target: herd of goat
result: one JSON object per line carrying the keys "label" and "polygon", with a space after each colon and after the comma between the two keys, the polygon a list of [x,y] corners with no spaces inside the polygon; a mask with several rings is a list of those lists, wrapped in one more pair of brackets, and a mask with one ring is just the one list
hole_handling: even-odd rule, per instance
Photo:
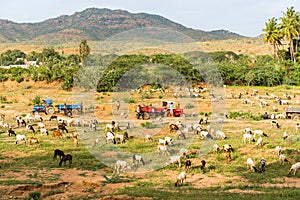
{"label": "herd of goat", "polygon": [[[8,131],[8,136],[16,136],[15,145],[24,142],[30,145],[35,144],[39,145],[40,141],[35,137],[31,137],[27,139],[25,134],[16,134],[17,130],[23,127],[28,131],[34,133],[39,132],[43,135],[48,135],[52,130],[52,137],[62,138],[67,137],[73,139],[75,146],[78,146],[78,142],[80,134],[75,131],[70,132],[68,127],[77,126],[89,127],[89,131],[96,131],[99,125],[97,119],[88,120],[84,120],[77,118],[69,118],[53,115],[46,119],[37,113],[32,116],[28,114],[23,118],[18,115],[15,116],[16,124],[15,126],[5,122],[5,116],[1,116],[0,126]],[[183,148],[179,150],[178,155],[170,155],[170,149],[174,143],[174,138],[185,140],[191,132],[196,136],[203,140],[227,140],[228,136],[221,130],[214,130],[207,116],[204,116],[198,123],[190,124],[184,124],[179,120],[172,122],[168,125],[170,136],[166,136],[157,140],[157,155],[167,157],[166,165],[177,163],[179,170],[184,159],[185,169],[178,176],[174,186],[183,184],[192,165],[192,161],[189,158],[190,150]],[[127,131],[122,131],[117,122],[111,120],[111,123],[106,124],[104,128],[105,134],[104,138],[107,145],[111,142],[115,144],[119,143],[124,144],[126,140],[130,139]],[[259,97],[257,90],[251,93],[252,100],[248,97],[242,98],[241,93],[238,97],[244,103],[254,106],[256,99],[259,105],[262,109],[270,104],[264,99],[273,99],[279,102],[279,105],[289,105],[290,96],[283,96],[289,100],[271,96],[263,96]],[[264,144],[264,138],[269,136],[263,130],[257,129],[253,129],[248,127],[243,130],[242,142],[245,144],[255,142],[254,147],[262,148]],[[276,146],[274,151],[282,165],[287,163],[293,164],[287,174],[296,174],[300,167],[300,162],[292,163],[289,160],[283,153],[281,146]],[[229,162],[233,160],[232,155],[234,148],[229,144],[225,144],[220,147],[215,143],[211,150],[216,154],[222,153],[224,158]],[[266,160],[261,158],[259,167],[255,166],[254,161],[249,157],[245,162],[254,172],[263,173],[266,169]],[[55,159],[58,155],[60,159],[59,166],[68,161],[70,167],[72,163],[72,154],[64,154],[63,150],[55,149],[53,159]],[[278,110],[275,105],[272,108],[274,112],[270,117],[270,127],[281,128],[280,124],[275,120],[284,118],[283,113],[275,114]],[[123,160],[117,160],[114,166],[115,173],[120,173],[126,171],[131,170],[130,164]],[[141,164],[146,166],[147,162],[141,155],[135,154],[132,157],[132,162],[134,166]],[[47,128],[45,121],[57,121],[55,127]],[[204,174],[206,162],[203,158],[200,162],[200,169]],[[149,142],[153,142],[153,136],[149,134],[145,134],[145,141]],[[298,133],[300,129],[300,123],[295,123],[295,132]],[[288,133],[285,131],[282,138],[285,140],[289,137]],[[94,146],[98,144],[101,139],[95,137]],[[127,125],[126,129],[130,129],[130,124]]]}

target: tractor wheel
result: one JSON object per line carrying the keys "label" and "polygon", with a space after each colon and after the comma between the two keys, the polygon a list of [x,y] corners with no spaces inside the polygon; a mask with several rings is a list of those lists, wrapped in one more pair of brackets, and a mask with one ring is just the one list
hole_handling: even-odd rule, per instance
{"label": "tractor wheel", "polygon": [[300,115],[295,114],[295,115],[292,116],[292,119],[297,120],[299,120],[300,119]]}
{"label": "tractor wheel", "polygon": [[54,114],[54,112],[55,112],[53,107],[49,107],[48,109],[47,107],[47,113],[50,114]]}
{"label": "tractor wheel", "polygon": [[144,114],[144,118],[145,120],[150,119],[150,117],[149,113],[145,112]]}

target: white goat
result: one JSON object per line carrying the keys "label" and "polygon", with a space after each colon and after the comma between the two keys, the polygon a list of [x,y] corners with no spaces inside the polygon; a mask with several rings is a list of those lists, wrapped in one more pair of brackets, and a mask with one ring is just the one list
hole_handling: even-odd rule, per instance
{"label": "white goat", "polygon": [[262,137],[259,137],[255,145],[256,147],[260,147],[258,146],[262,147],[263,145],[263,141]]}
{"label": "white goat", "polygon": [[280,156],[280,155],[282,151],[282,150],[281,146],[276,146],[275,149],[275,154],[279,156]]}
{"label": "white goat", "polygon": [[133,163],[135,166],[136,162],[141,163],[144,165],[145,165],[145,163],[143,159],[140,155],[134,154],[132,158],[133,158]]}
{"label": "white goat", "polygon": [[116,142],[114,134],[111,132],[107,132],[106,135],[106,142],[107,144],[109,140],[112,140],[115,145],[116,143]]}
{"label": "white goat", "polygon": [[146,134],[145,137],[147,141],[152,141],[153,139],[152,140],[152,135],[148,134]]}
{"label": "white goat", "polygon": [[243,136],[243,140],[245,144],[248,139],[249,144],[253,138],[252,134],[246,133],[248,134],[244,134]]}
{"label": "white goat", "polygon": [[23,141],[24,141],[26,145],[27,139],[26,141],[26,136],[24,135],[17,134],[16,137],[16,142],[14,143],[18,144],[18,142]]}
{"label": "white goat", "polygon": [[181,148],[179,152],[179,154],[182,158],[186,158],[187,154],[188,154],[188,150],[185,148]]}
{"label": "white goat", "polygon": [[289,162],[284,154],[280,154],[279,156],[279,160],[282,166],[283,165],[284,165],[285,162],[289,163]]}
{"label": "white goat", "polygon": [[253,133],[255,139],[256,135],[263,137],[262,136],[268,137],[267,134],[266,134],[261,130],[254,130]]}
{"label": "white goat", "polygon": [[186,180],[186,175],[187,177],[186,172],[182,172],[178,175],[177,180],[175,183],[175,186],[178,186],[179,181],[180,183],[180,184],[182,187],[184,180]]}
{"label": "white goat", "polygon": [[255,165],[252,159],[250,158],[248,158],[247,161],[247,163],[250,168],[251,169],[255,172],[258,172],[258,170]]}
{"label": "white goat", "polygon": [[115,134],[115,139],[120,140],[121,145],[122,144],[125,143],[125,139],[123,135],[119,134]]}
{"label": "white goat", "polygon": [[294,172],[294,176],[295,176],[297,171],[299,170],[300,166],[300,162],[296,162],[298,163],[293,164],[290,169],[288,173],[289,175],[293,172]]}
{"label": "white goat", "polygon": [[179,156],[172,156],[170,157],[168,162],[166,162],[166,165],[177,163],[178,163],[178,166],[180,169],[181,165],[181,157]]}
{"label": "white goat", "polygon": [[221,149],[220,148],[217,144],[214,144],[213,147],[213,152],[216,153],[220,152]]}
{"label": "white goat", "polygon": [[165,139],[167,141],[168,145],[173,145],[173,139],[170,137],[166,136]]}
{"label": "white goat", "polygon": [[246,134],[249,133],[247,134],[252,134],[252,132],[251,128],[245,128],[245,129],[244,133]]}
{"label": "white goat", "polygon": [[40,130],[41,134],[49,135],[49,133],[47,129],[45,128],[41,128]]}
{"label": "white goat", "polygon": [[283,138],[285,141],[288,137],[288,134],[289,133],[285,132],[283,134]]}
{"label": "white goat", "polygon": [[216,133],[216,137],[219,138],[223,139],[227,139],[227,136],[226,138],[225,133],[219,130],[217,130]]}
{"label": "white goat", "polygon": [[131,170],[131,167],[126,163],[128,162],[124,161],[119,160],[115,163],[115,167],[114,168],[116,173],[117,171],[118,175],[120,172],[124,172],[128,170]]}
{"label": "white goat", "polygon": [[158,155],[168,155],[169,156],[170,155],[169,151],[168,146],[160,145],[158,147]]}

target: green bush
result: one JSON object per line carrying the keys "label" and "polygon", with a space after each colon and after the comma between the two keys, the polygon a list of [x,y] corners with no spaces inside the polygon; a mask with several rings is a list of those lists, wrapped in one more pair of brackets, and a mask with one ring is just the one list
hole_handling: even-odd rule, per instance
{"label": "green bush", "polygon": [[41,97],[37,95],[33,98],[35,99],[32,99],[32,103],[35,105],[39,105],[41,102]]}

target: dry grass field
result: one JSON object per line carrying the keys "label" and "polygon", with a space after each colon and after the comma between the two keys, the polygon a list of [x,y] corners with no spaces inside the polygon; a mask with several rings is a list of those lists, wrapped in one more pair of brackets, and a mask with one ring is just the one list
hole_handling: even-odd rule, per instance
{"label": "dry grass field", "polygon": [[[291,163],[300,162],[300,132],[296,133],[295,125],[300,120],[284,119],[276,119],[281,127],[278,129],[270,125],[271,120],[258,120],[264,112],[273,113],[273,104],[279,109],[275,113],[282,113],[287,105],[281,105],[273,99],[267,99],[268,106],[260,108],[256,99],[249,95],[255,87],[225,87],[227,99],[220,100],[218,105],[222,107],[231,117],[218,124],[228,138],[224,140],[201,140],[192,130],[187,134],[188,148],[191,153],[189,158],[192,162],[192,169],[188,174],[183,186],[179,187],[174,187],[175,180],[180,172],[185,170],[183,165],[179,170],[176,163],[153,170],[149,166],[154,163],[156,159],[166,163],[168,156],[156,156],[157,140],[167,135],[173,137],[175,145],[170,147],[172,156],[178,153],[177,148],[186,145],[185,141],[168,132],[168,124],[181,120],[184,124],[191,123],[198,123],[199,119],[207,113],[211,121],[215,105],[211,100],[208,92],[202,93],[200,98],[189,98],[184,96],[180,98],[174,98],[171,89],[165,93],[131,92],[127,94],[101,93],[90,93],[94,98],[94,107],[84,112],[93,112],[99,121],[97,131],[92,131],[88,128],[68,127],[70,133],[74,131],[79,132],[79,146],[74,145],[73,140],[68,138],[68,134],[64,133],[64,139],[53,138],[52,133],[57,127],[57,121],[48,121],[49,115],[41,114],[50,133],[48,136],[30,132],[23,127],[18,128],[14,118],[15,114],[23,116],[32,111],[32,99],[38,95],[43,99],[52,98],[55,105],[65,103],[72,103],[74,91],[64,91],[60,89],[59,83],[36,83],[31,81],[20,83],[7,81],[0,83],[0,95],[7,99],[0,104],[0,113],[6,116],[4,122],[9,123],[17,134],[25,134],[27,138],[32,136],[38,138],[40,145],[15,144],[15,136],[8,137],[8,129],[0,129],[0,199],[200,199],[230,199],[256,199],[264,195],[264,199],[298,199],[300,184],[300,172],[293,176],[287,176]],[[166,117],[162,123],[157,123],[155,119],[143,120],[135,120],[135,110],[136,104],[151,104],[160,107],[163,100],[172,100],[180,103],[180,107],[184,109],[185,118]],[[130,121],[132,127],[126,130],[132,138],[124,144],[105,144],[104,129],[105,124],[115,119],[121,125],[122,133],[125,129],[125,121]],[[107,157],[124,156],[110,150],[114,147],[129,154],[127,161],[132,167],[131,171],[116,175],[112,168],[113,164],[107,164],[105,156],[94,156],[104,152]],[[300,98],[300,87],[281,86],[272,88],[257,87],[260,96],[271,95],[282,96],[286,93],[292,96],[290,102],[293,106],[300,107],[296,103]],[[246,127],[253,129],[262,129],[269,136],[263,138],[264,147],[255,147],[255,142],[244,144],[242,140],[243,132]],[[53,149],[60,149],[73,155],[73,163],[70,168],[66,166],[58,166],[59,159],[53,160]],[[212,147],[216,142],[220,147],[226,144],[231,144],[235,150],[232,154],[232,161],[228,162],[223,158],[223,154],[213,154]],[[262,173],[254,173],[247,167],[246,161],[249,156],[253,159],[258,168],[261,157],[265,158],[267,162],[266,171]],[[151,157],[143,157],[147,165],[134,168],[131,157],[135,153],[146,153],[155,152]],[[279,163],[278,157],[274,153],[274,149],[277,144],[281,146],[290,163],[283,165]],[[231,94],[237,96],[240,92],[255,102],[253,106],[242,103],[242,99],[232,98]],[[152,133],[154,142],[147,142],[144,138],[146,133]],[[204,174],[200,169],[200,162],[204,158],[207,164]],[[121,100],[121,110],[117,111],[114,104],[117,98]],[[96,137],[100,139],[100,145],[93,147],[93,141]],[[283,140],[283,131],[289,134],[288,139]],[[84,118],[85,114],[73,117]],[[37,130],[37,122],[32,122]],[[202,127],[208,128],[206,124]]]}

